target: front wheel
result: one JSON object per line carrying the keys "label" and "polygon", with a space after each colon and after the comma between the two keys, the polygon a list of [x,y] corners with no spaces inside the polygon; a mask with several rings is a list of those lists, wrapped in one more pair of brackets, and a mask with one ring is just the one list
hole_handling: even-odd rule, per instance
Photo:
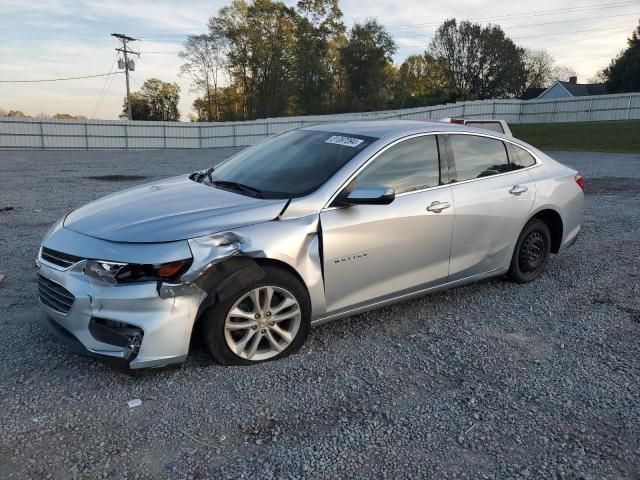
{"label": "front wheel", "polygon": [[265,267],[265,278],[241,290],[223,302],[212,307],[205,315],[204,323],[205,339],[209,350],[215,360],[224,365],[248,365],[278,359],[295,352],[301,348],[308,334],[310,325],[310,304],[307,293],[300,281],[292,275],[277,268]]}
{"label": "front wheel", "polygon": [[530,282],[540,277],[544,271],[549,258],[551,243],[551,235],[548,226],[543,221],[536,219],[532,219],[526,224],[519,237],[513,254],[508,275],[511,280],[520,283],[525,283]]}

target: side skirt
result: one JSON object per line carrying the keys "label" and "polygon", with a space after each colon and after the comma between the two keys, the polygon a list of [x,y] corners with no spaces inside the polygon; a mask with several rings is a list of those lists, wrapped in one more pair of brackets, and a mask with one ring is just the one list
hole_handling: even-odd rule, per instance
{"label": "side skirt", "polygon": [[426,288],[424,288],[390,297],[381,299],[376,299],[371,302],[362,304],[354,307],[349,307],[340,311],[321,316],[311,321],[311,325],[314,327],[340,319],[400,302],[442,291],[459,286],[502,275],[506,273],[508,269],[501,268],[492,271]]}

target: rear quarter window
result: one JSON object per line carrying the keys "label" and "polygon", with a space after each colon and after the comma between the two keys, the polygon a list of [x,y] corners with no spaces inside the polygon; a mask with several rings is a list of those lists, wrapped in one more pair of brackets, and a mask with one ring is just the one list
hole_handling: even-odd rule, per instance
{"label": "rear quarter window", "polygon": [[510,158],[511,162],[511,169],[514,170],[520,169],[528,167],[535,165],[536,161],[534,157],[530,153],[524,149],[516,145],[511,144],[511,154]]}

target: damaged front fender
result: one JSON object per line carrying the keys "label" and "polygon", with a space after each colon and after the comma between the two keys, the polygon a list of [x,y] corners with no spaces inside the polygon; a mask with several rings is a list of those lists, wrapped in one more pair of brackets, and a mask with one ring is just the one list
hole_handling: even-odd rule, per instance
{"label": "damaged front fender", "polygon": [[319,215],[311,215],[306,217],[284,220],[278,219],[268,222],[243,227],[219,234],[195,238],[188,241],[193,257],[192,267],[183,275],[182,281],[195,283],[209,295],[200,310],[208,307],[217,301],[222,301],[243,288],[262,279],[264,275],[259,259],[269,260],[284,263],[298,274],[308,291],[312,309],[312,318],[323,315],[326,311],[319,232]]}

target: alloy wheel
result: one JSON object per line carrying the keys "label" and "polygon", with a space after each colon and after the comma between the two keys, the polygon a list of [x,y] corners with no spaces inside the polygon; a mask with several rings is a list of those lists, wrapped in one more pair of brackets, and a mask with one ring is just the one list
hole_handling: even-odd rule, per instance
{"label": "alloy wheel", "polygon": [[272,358],[284,351],[296,337],[301,323],[301,311],[300,306],[294,295],[281,287],[273,286],[260,286],[244,294],[233,304],[226,317],[224,327],[224,334],[227,345],[232,352],[241,358],[251,361],[262,361]]}

